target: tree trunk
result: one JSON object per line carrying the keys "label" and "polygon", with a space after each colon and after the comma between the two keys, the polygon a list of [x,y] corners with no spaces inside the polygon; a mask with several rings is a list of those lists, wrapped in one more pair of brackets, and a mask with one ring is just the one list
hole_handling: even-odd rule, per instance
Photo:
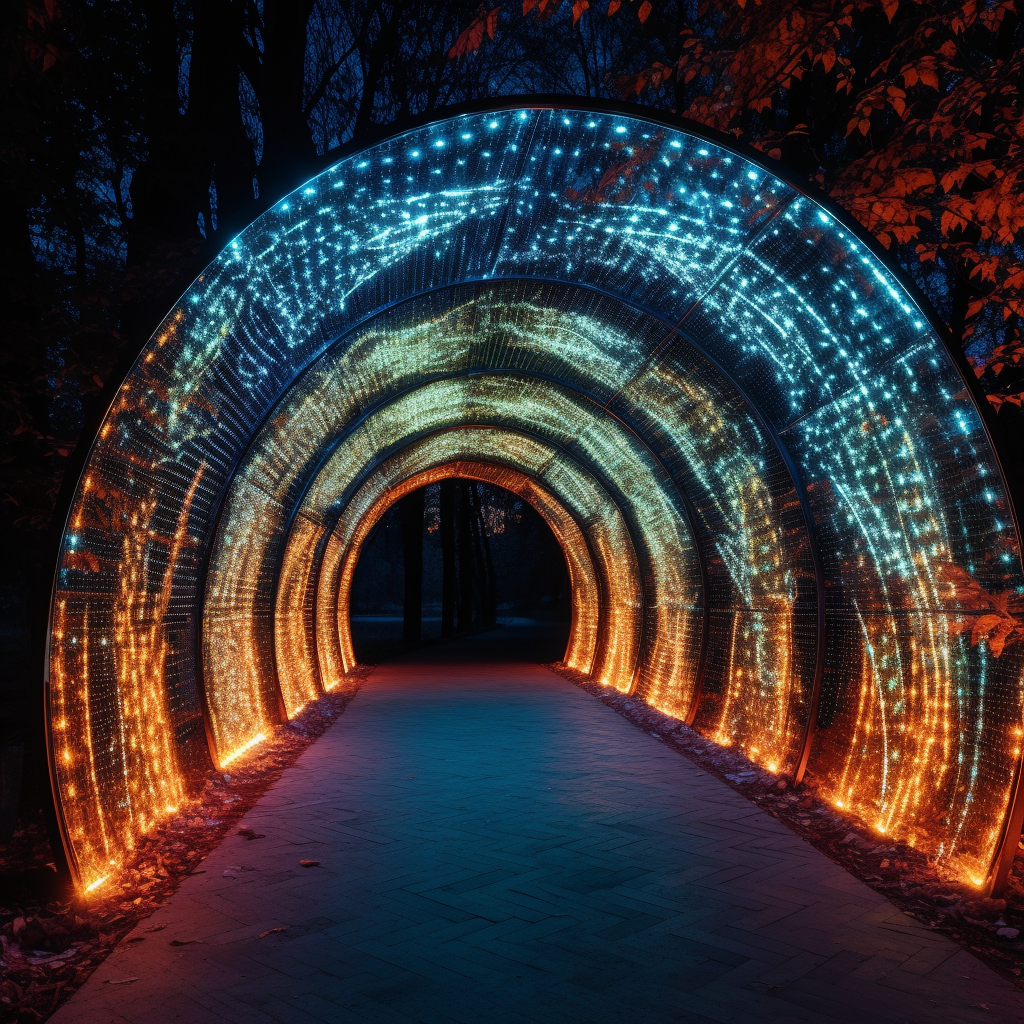
{"label": "tree trunk", "polygon": [[[689,20],[686,15],[686,5],[679,1],[676,6],[676,26],[675,30],[676,46],[676,60],[682,59],[685,51],[684,47],[685,39],[683,35],[684,30],[690,27]],[[683,114],[687,108],[686,97],[687,90],[682,73],[677,73],[675,77],[674,92],[674,108],[677,113]],[[666,52],[671,53],[672,49],[667,47]]]}
{"label": "tree trunk", "polygon": [[458,585],[459,589],[458,628],[460,632],[469,632],[473,627],[473,560],[471,522],[471,514],[467,481],[460,481],[457,490],[458,528],[457,532],[458,546]]}
{"label": "tree trunk", "polygon": [[401,516],[403,543],[404,575],[404,607],[403,640],[407,643],[416,643],[421,640],[422,622],[423,544],[424,505],[424,490],[418,489],[401,500]]}
{"label": "tree trunk", "polygon": [[966,322],[966,316],[971,297],[972,291],[968,276],[963,272],[956,259],[947,262],[948,272],[953,282],[953,297],[950,320],[951,343],[957,356],[962,352]]}
{"label": "tree trunk", "polygon": [[439,507],[440,535],[442,554],[442,587],[441,632],[442,637],[452,637],[455,632],[456,596],[457,589],[456,576],[455,523],[455,481],[445,480],[440,483]]}
{"label": "tree trunk", "polygon": [[195,276],[211,252],[205,248],[197,227],[198,201],[209,184],[209,175],[199,168],[194,141],[187,129],[186,118],[179,113],[178,77],[179,59],[173,0],[151,4],[147,15],[150,31],[147,36],[145,56],[150,75],[146,119],[149,149],[145,160],[133,173],[130,190],[133,216],[123,222],[127,240],[126,268],[121,307],[121,335],[128,346],[138,348],[166,312],[171,290],[179,278]]}
{"label": "tree trunk", "polygon": [[[237,230],[239,212],[249,208],[253,200],[252,180],[256,169],[254,154],[242,121],[239,94],[238,48],[244,44],[241,7],[226,0],[209,0],[195,7],[192,53],[189,74],[189,95],[184,134],[195,151],[193,215],[203,212],[208,243],[216,236],[215,222]],[[212,181],[216,183],[217,207],[215,216],[210,199],[209,186]]]}
{"label": "tree trunk", "polygon": [[390,20],[385,21],[383,8],[379,13],[381,24],[379,34],[371,45],[364,74],[363,91],[353,129],[353,139],[359,139],[372,127],[375,102],[380,89],[382,76],[389,57],[392,53],[398,35],[397,30],[400,19],[399,13],[393,13]]}
{"label": "tree trunk", "polygon": [[496,600],[493,561],[483,515],[479,485],[472,483],[468,484],[471,499],[474,547],[479,569],[479,587],[482,625],[486,627],[494,625],[496,618]]}
{"label": "tree trunk", "polygon": [[263,82],[252,82],[258,93],[264,136],[263,158],[258,174],[262,193],[273,202],[296,187],[317,168],[318,158],[304,115],[305,61],[308,22],[314,7],[314,0],[267,0],[263,13],[265,52],[261,66]]}

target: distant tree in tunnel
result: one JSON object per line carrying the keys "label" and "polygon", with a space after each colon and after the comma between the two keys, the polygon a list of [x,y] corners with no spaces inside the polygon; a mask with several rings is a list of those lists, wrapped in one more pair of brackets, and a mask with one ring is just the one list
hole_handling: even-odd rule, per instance
{"label": "distant tree in tunnel", "polygon": [[472,514],[469,491],[466,482],[460,480],[457,486],[457,522],[458,582],[458,632],[467,632],[473,628],[473,546],[471,520]]}
{"label": "distant tree in tunnel", "polygon": [[403,639],[407,644],[421,641],[422,623],[424,505],[425,492],[422,488],[405,496],[400,503],[400,512],[402,523],[404,575],[403,628]]}
{"label": "distant tree in tunnel", "polygon": [[439,523],[442,559],[441,637],[452,637],[455,631],[456,593],[457,593],[455,535],[455,480],[446,480],[441,482],[439,489]]}
{"label": "distant tree in tunnel", "polygon": [[479,592],[480,596],[482,625],[486,627],[494,625],[496,621],[496,584],[494,576],[494,568],[489,535],[483,512],[484,485],[468,483],[471,509],[471,525],[473,534]]}

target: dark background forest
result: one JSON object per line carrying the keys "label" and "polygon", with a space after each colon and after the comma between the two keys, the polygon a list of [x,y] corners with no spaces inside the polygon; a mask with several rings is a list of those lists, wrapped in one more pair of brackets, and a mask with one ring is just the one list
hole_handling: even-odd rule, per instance
{"label": "dark background forest", "polygon": [[919,286],[949,330],[949,344],[976,393],[1021,506],[1024,375],[1024,29],[1013,0],[719,0],[527,0],[493,8],[440,0],[7,0],[0,15],[0,47],[5,67],[0,104],[0,289],[0,656],[3,660],[0,742],[21,743],[36,715],[43,664],[31,653],[54,569],[53,517],[64,472],[86,426],[102,412],[105,392],[191,278],[253,217],[327,163],[339,148],[367,143],[396,123],[469,100],[540,93],[623,100],[686,116],[760,150],[793,179],[827,194],[865,227]]}
{"label": "dark background forest", "polygon": [[353,645],[358,662],[371,663],[411,643],[429,642],[523,618],[547,625],[547,640],[536,653],[547,661],[559,661],[565,652],[571,618],[571,589],[567,566],[558,541],[539,513],[519,496],[494,484],[465,480],[448,480],[421,488],[392,505],[366,538],[353,579],[350,610]]}

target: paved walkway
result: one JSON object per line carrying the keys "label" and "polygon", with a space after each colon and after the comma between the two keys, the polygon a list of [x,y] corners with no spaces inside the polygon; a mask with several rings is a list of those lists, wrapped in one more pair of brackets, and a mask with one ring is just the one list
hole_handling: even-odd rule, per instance
{"label": "paved walkway", "polygon": [[[911,920],[747,801],[586,694],[535,664],[487,662],[484,638],[378,668],[337,725],[309,749],[243,821],[267,838],[251,842],[232,835],[138,932],[146,940],[113,955],[54,1018],[57,1024],[199,1022],[339,1022],[501,1024],[516,1022],[895,1022],[1024,1022],[1024,996],[963,950]],[[531,653],[510,628],[498,632],[506,648]],[[320,860],[322,867],[302,868],[299,859]]]}

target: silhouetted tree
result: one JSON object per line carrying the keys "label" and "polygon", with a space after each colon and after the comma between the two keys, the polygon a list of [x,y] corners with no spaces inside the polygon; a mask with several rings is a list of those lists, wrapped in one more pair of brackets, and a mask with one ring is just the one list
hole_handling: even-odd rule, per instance
{"label": "silhouetted tree", "polygon": [[402,498],[400,511],[402,524],[404,580],[403,619],[403,640],[407,643],[417,643],[421,640],[422,622],[423,586],[424,490],[421,488]]}
{"label": "silhouetted tree", "polygon": [[450,479],[441,481],[439,499],[439,525],[442,554],[442,590],[441,633],[442,637],[452,637],[455,632],[455,625],[457,594],[455,531],[455,481]]}

